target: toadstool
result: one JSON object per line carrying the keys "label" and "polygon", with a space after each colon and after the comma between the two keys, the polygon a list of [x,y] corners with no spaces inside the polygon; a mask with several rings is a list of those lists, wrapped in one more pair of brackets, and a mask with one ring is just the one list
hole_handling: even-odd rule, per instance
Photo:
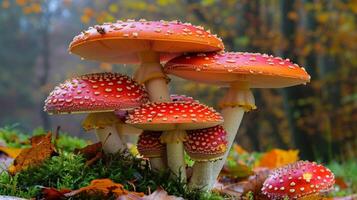
{"label": "toadstool", "polygon": [[139,139],[137,145],[138,150],[140,154],[144,157],[149,158],[151,166],[152,169],[160,171],[164,170],[166,165],[166,148],[165,144],[161,143],[160,138],[160,137],[162,133],[161,131],[144,131],[140,134]]}
{"label": "toadstool", "polygon": [[[304,69],[293,63],[288,59],[284,59],[265,54],[236,52],[228,52],[226,53],[197,53],[184,55],[173,59],[166,63],[165,67],[165,72],[187,79],[204,83],[219,85],[225,87],[229,87],[228,91],[220,103],[221,111],[224,121],[223,127],[227,131],[228,149],[230,149],[232,145],[244,113],[245,112],[256,108],[253,95],[250,88],[278,88],[287,87],[300,84],[304,84],[310,80],[310,77]],[[213,170],[213,177],[216,178],[223,166],[228,155],[228,150],[223,159],[214,163]]]}
{"label": "toadstool", "polygon": [[184,143],[185,150],[191,159],[195,161],[195,168],[193,168],[193,173],[190,182],[190,187],[195,188],[203,189],[207,189],[211,184],[212,179],[211,175],[212,171],[212,165],[208,164],[219,159],[223,156],[227,149],[226,132],[222,126],[218,125],[210,128],[194,130],[188,130],[187,133],[188,138]]}
{"label": "toadstool", "polygon": [[190,23],[184,23],[177,21],[147,21],[143,19],[138,21],[132,20],[123,21],[119,20],[114,23],[106,23],[90,28],[74,38],[69,47],[69,51],[82,57],[83,59],[94,60],[111,63],[140,63],[140,67],[136,74],[136,80],[140,83],[144,83],[148,91],[151,101],[156,102],[161,102],[170,101],[167,85],[166,86],[167,78],[162,69],[160,61],[164,61],[177,55],[186,52],[210,52],[223,50],[224,46],[220,38],[203,29],[203,27],[191,25]]}
{"label": "toadstool", "polygon": [[159,131],[165,131],[161,136],[161,142],[166,143],[168,166],[176,176],[180,176],[184,180],[186,179],[185,170],[184,152],[183,143],[187,138],[186,130],[200,129],[215,126],[223,122],[221,115],[211,108],[197,102],[181,102],[172,102],[150,103],[144,104],[130,113],[127,122],[128,123],[136,127],[144,130]]}
{"label": "toadstool", "polygon": [[293,199],[319,199],[313,197],[318,197],[321,193],[329,191],[332,189],[335,182],[334,175],[329,169],[321,165],[317,164],[313,162],[303,161],[298,161],[298,162],[284,166],[273,171],[265,181],[262,188],[262,192],[270,199],[282,199],[286,198]]}
{"label": "toadstool", "polygon": [[80,113],[90,113],[83,122],[83,128],[87,131],[92,129],[96,129],[96,134],[98,138],[103,144],[104,151],[108,153],[113,153],[125,148],[118,134],[117,135],[116,125],[120,123],[119,118],[115,115],[113,111],[118,110],[125,110],[135,108],[148,101],[148,96],[143,86],[140,85],[127,76],[116,73],[95,73],[76,77],[68,80],[56,87],[50,94],[45,101],[44,110],[51,114]]}

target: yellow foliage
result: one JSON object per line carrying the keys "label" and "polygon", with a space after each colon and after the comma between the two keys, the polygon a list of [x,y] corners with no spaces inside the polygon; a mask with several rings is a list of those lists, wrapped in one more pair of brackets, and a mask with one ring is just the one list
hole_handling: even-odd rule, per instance
{"label": "yellow foliage", "polygon": [[40,13],[42,11],[41,4],[37,3],[33,3],[31,6],[32,12],[35,13]]}
{"label": "yellow foliage", "polygon": [[237,144],[233,144],[233,147],[234,151],[238,153],[239,154],[244,154],[248,152],[244,149],[244,148]]}
{"label": "yellow foliage", "polygon": [[119,9],[117,5],[113,3],[114,4],[110,4],[108,8],[109,11],[113,13],[117,13]]}
{"label": "yellow foliage", "polygon": [[272,151],[266,152],[256,164],[257,167],[266,167],[272,169],[283,166],[287,164],[293,163],[300,159],[299,158],[298,156],[299,152],[298,150],[287,150],[277,149],[273,149]]}
{"label": "yellow foliage", "polygon": [[27,4],[27,0],[17,0],[15,1],[17,5],[21,6],[25,6]]}
{"label": "yellow foliage", "polygon": [[2,7],[2,8],[6,9],[10,7],[10,3],[9,0],[4,0],[1,5]]}

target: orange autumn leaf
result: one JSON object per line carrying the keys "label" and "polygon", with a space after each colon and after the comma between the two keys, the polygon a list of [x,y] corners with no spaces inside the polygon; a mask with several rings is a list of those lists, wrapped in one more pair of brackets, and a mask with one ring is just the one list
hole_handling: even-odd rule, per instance
{"label": "orange autumn leaf", "polygon": [[278,149],[274,149],[270,151],[265,153],[255,166],[262,167],[266,167],[272,169],[283,166],[290,163],[296,162],[299,158],[298,156],[299,152],[298,150],[286,150]]}
{"label": "orange autumn leaf", "polygon": [[20,148],[13,148],[0,146],[0,152],[1,152],[12,158],[16,158],[20,153],[23,150]]}
{"label": "orange autumn leaf", "polygon": [[11,174],[15,174],[29,167],[30,166],[35,166],[41,164],[45,160],[51,157],[52,156],[57,154],[51,140],[52,140],[52,133],[47,133],[49,134],[45,135],[33,137],[34,139],[31,138],[32,147],[23,149],[17,157],[16,157],[12,166],[10,166],[9,171]]}
{"label": "orange autumn leaf", "polygon": [[[67,197],[71,197],[84,192],[87,193],[95,192],[94,193],[100,192],[104,194],[104,195],[113,194],[118,197],[124,195],[126,195],[133,192],[130,192],[126,190],[125,190],[123,185],[116,183],[109,179],[98,179],[91,181],[90,185],[71,192],[64,195]],[[143,196],[143,194],[141,193],[134,193],[134,194],[139,196]]]}
{"label": "orange autumn leaf", "polygon": [[235,152],[237,152],[239,154],[244,154],[248,152],[241,146],[237,144],[233,144],[233,148]]}

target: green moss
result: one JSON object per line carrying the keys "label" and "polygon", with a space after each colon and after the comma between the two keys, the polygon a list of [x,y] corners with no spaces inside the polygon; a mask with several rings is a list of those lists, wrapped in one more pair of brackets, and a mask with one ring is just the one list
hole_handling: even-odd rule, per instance
{"label": "green moss", "polygon": [[348,186],[348,188],[346,189],[342,189],[338,187],[336,187],[336,191],[335,191],[331,194],[334,196],[344,196],[352,194],[355,194],[357,191],[357,175],[356,177],[357,171],[357,160],[350,160],[342,163],[336,162],[332,162],[327,165],[328,168],[334,173],[336,177],[340,177],[341,178],[345,181]]}
{"label": "green moss", "polygon": [[125,188],[129,190],[147,193],[150,191],[155,191],[159,185],[166,190],[169,194],[184,197],[185,199],[210,200],[224,199],[217,194],[206,193],[198,191],[193,191],[188,189],[186,184],[179,181],[179,178],[171,178],[169,172],[157,173],[150,170],[147,162],[126,153],[120,153],[108,156],[104,159],[100,160],[94,165],[86,167],[84,158],[75,154],[63,152],[59,155],[45,161],[41,166],[33,167],[19,173],[13,177],[4,172],[0,177],[0,186],[7,186],[5,187],[0,187],[0,195],[13,195],[28,198],[38,195],[41,187],[52,187],[60,189],[66,188],[69,189],[77,189],[81,187],[89,185],[91,180],[103,178],[110,178],[115,182],[123,184]]}

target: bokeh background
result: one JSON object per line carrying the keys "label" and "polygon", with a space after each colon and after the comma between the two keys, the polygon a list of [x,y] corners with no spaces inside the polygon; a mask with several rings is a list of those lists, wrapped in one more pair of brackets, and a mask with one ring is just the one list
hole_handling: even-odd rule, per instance
{"label": "bokeh background", "polygon": [[[69,54],[66,49],[73,37],[88,27],[102,22],[114,22],[119,19],[178,20],[203,26],[222,37],[228,51],[242,51],[266,53],[288,58],[305,67],[312,77],[311,84],[284,89],[258,89],[254,91],[258,109],[245,115],[236,141],[248,150],[265,151],[272,148],[299,148],[301,158],[325,161],[354,159],[357,155],[357,0],[184,0],[180,1],[168,0],[0,0],[0,126],[14,126],[29,131],[39,126],[52,131],[59,125],[65,132],[89,138],[93,135],[83,133],[80,125],[83,115],[72,115],[50,116],[43,112],[43,101],[55,85],[72,76],[95,72],[114,71],[131,75],[137,66],[81,61],[78,57]],[[171,92],[192,96],[207,104],[215,107],[225,91],[217,87],[199,84],[172,77]]]}

